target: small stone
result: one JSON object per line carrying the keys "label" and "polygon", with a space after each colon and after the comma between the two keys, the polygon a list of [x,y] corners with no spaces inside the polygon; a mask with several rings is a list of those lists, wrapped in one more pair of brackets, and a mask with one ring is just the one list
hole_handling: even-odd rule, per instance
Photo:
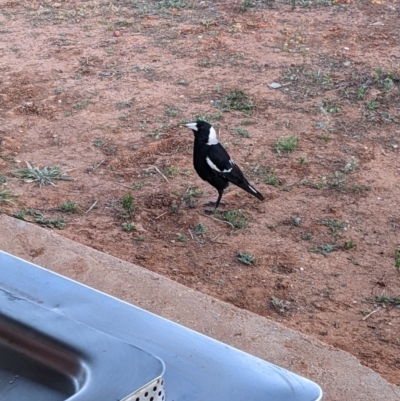
{"label": "small stone", "polygon": [[121,32],[117,30],[115,31],[114,32],[114,36],[116,37],[120,37],[121,36]]}
{"label": "small stone", "polygon": [[348,47],[344,47],[344,50],[348,51],[350,49]]}
{"label": "small stone", "polygon": [[393,149],[397,149],[398,147],[398,145],[397,144],[393,144],[392,147]]}
{"label": "small stone", "polygon": [[294,225],[299,226],[301,223],[301,218],[297,216],[295,217],[293,217],[293,221]]}
{"label": "small stone", "polygon": [[342,64],[346,67],[348,67],[352,64],[351,63],[350,61],[346,61]]}
{"label": "small stone", "polygon": [[272,89],[277,89],[281,87],[282,85],[278,83],[274,82],[270,84],[267,85]]}

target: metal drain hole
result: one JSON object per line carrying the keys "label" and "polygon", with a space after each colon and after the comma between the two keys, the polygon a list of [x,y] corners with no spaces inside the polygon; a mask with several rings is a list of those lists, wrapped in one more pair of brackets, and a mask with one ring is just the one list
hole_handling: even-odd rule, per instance
{"label": "metal drain hole", "polygon": [[165,390],[163,385],[165,381],[160,378],[150,383],[144,387],[140,390],[126,398],[122,401],[165,401]]}

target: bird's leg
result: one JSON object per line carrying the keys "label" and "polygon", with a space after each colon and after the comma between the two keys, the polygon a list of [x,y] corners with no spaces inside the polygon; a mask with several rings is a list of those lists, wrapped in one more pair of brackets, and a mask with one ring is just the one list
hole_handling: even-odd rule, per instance
{"label": "bird's leg", "polygon": [[215,209],[217,209],[219,205],[223,194],[223,190],[219,190],[218,193],[219,194],[218,198],[216,202]]}
{"label": "bird's leg", "polygon": [[215,212],[220,204],[223,205],[225,205],[221,200],[223,194],[223,190],[219,191],[218,190],[219,195],[217,201],[215,202],[210,202],[207,204],[205,205],[211,206],[215,206],[215,209],[211,211],[212,210],[205,210],[206,213],[211,214]]}

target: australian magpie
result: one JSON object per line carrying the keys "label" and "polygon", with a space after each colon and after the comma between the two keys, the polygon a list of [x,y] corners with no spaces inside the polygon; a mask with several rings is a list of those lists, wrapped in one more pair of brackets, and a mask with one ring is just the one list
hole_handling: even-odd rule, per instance
{"label": "australian magpie", "polygon": [[227,188],[230,182],[241,188],[247,192],[261,200],[265,198],[255,188],[250,185],[237,165],[236,165],[227,152],[217,139],[215,130],[209,123],[199,120],[195,122],[185,124],[186,127],[191,128],[195,136],[193,158],[194,167],[197,173],[202,179],[210,184],[217,189],[219,195],[214,207],[217,209],[219,205],[225,188]]}

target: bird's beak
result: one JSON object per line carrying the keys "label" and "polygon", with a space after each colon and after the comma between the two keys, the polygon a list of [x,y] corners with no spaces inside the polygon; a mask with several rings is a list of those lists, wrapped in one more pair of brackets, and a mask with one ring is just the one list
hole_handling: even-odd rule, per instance
{"label": "bird's beak", "polygon": [[194,122],[190,123],[184,124],[186,127],[195,131],[198,131],[197,124],[196,122]]}

